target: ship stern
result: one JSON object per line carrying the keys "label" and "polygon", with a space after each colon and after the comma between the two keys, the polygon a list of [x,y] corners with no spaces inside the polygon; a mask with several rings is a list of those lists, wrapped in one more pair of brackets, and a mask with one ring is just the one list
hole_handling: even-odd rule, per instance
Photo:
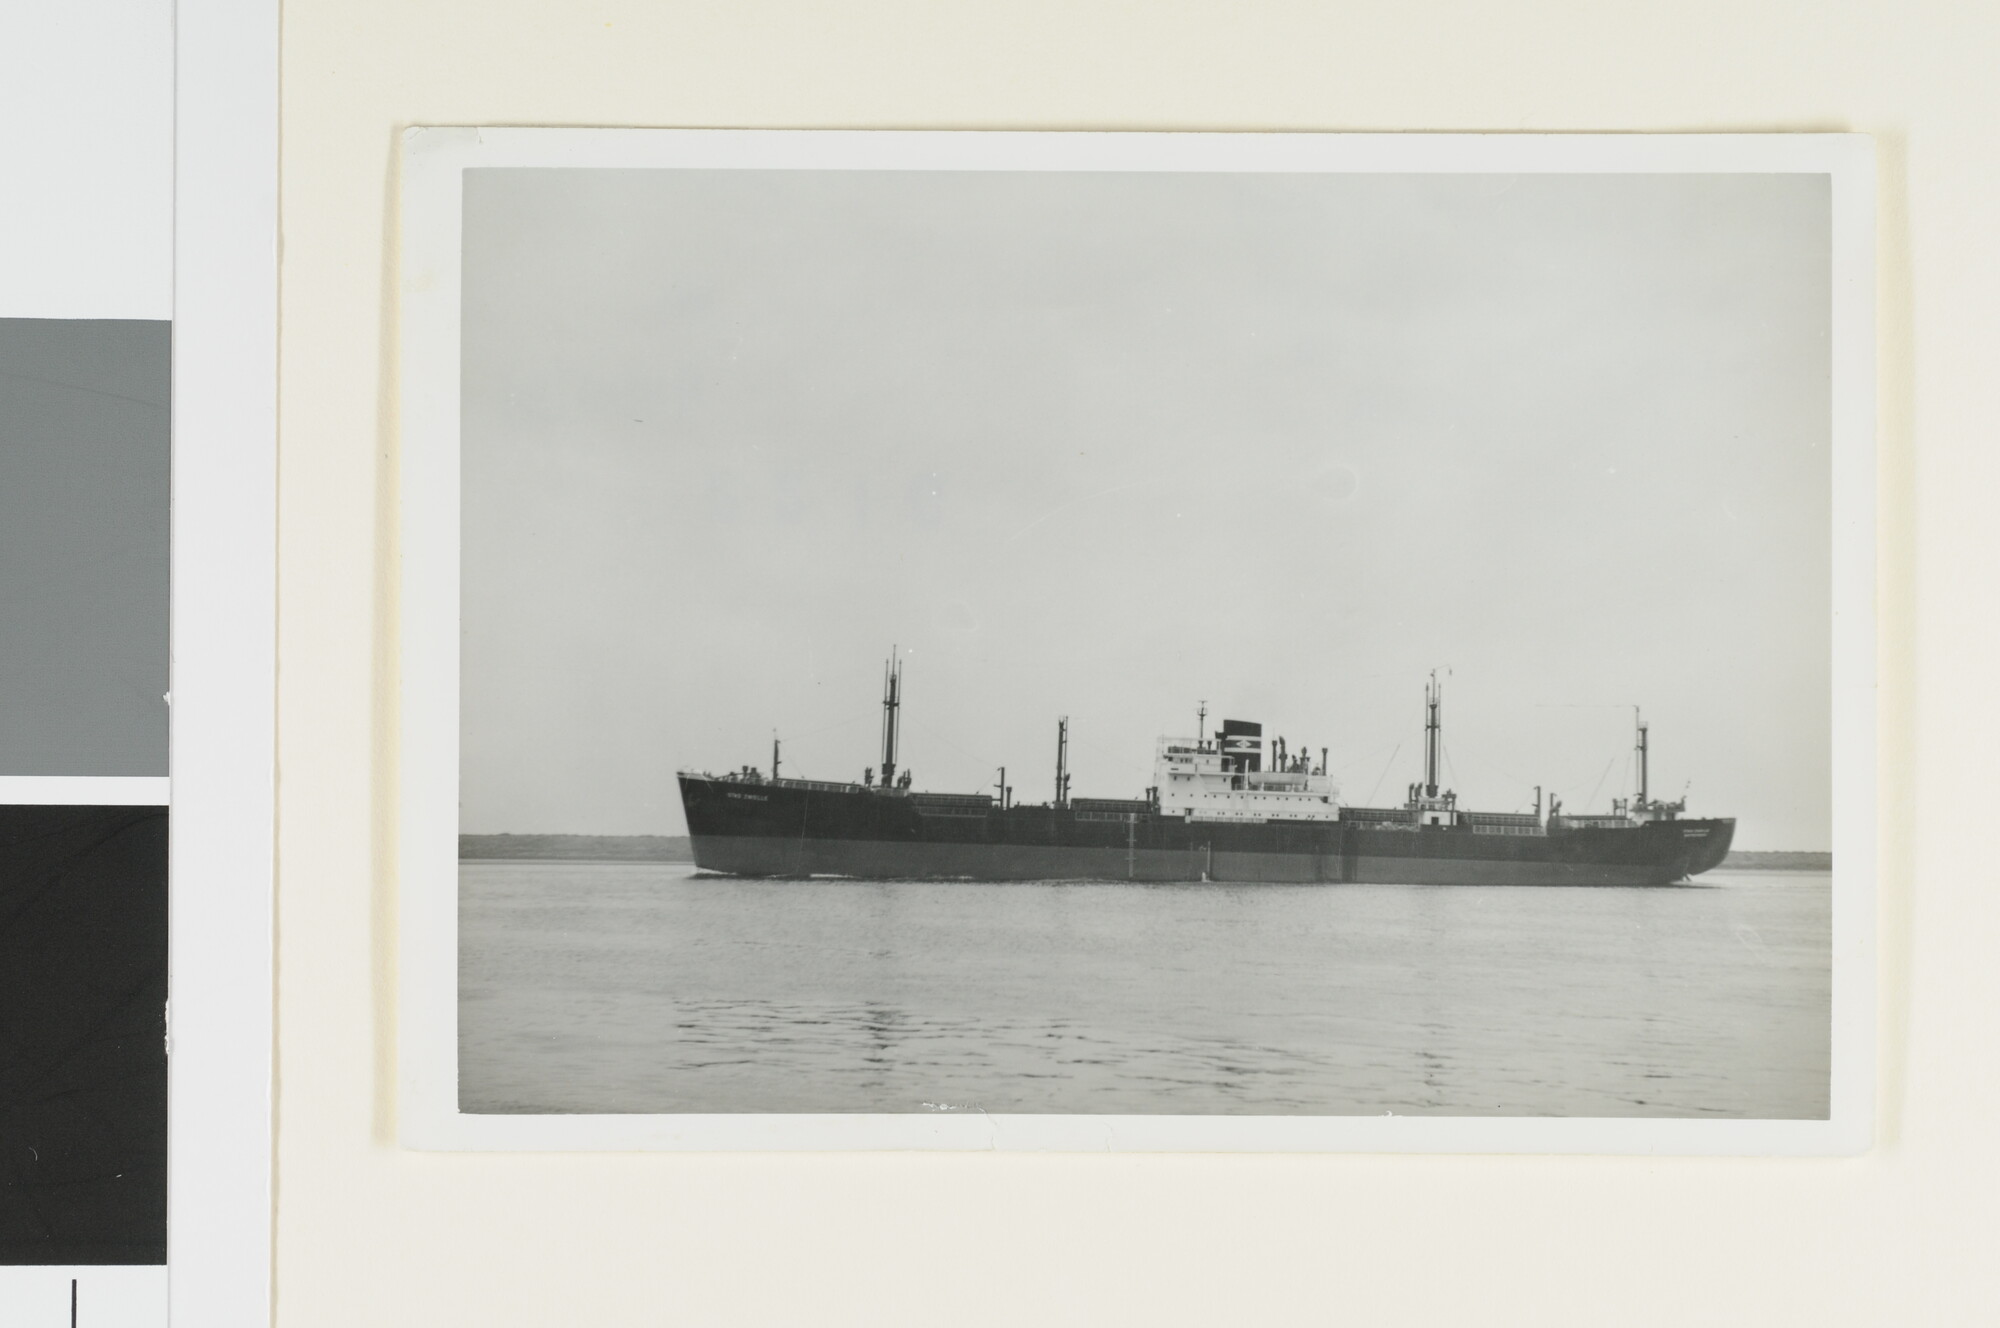
{"label": "ship stern", "polygon": [[1681,831],[1685,848],[1683,875],[1693,877],[1719,866],[1729,853],[1736,825],[1735,818],[1706,818],[1699,820],[1676,822]]}

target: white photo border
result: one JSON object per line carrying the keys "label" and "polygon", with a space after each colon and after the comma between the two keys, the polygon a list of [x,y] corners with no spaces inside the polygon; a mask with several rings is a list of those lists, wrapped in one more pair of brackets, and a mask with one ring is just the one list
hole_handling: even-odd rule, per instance
{"label": "white photo border", "polygon": [[188,1328],[251,1328],[272,1318],[276,616],[279,6],[272,0],[178,0],[175,11],[174,311],[171,390],[171,672],[170,676],[168,1297],[170,1322]]}
{"label": "white photo border", "polygon": [[[436,128],[414,128],[404,134],[400,272],[400,650],[398,835],[399,1137],[406,1147],[437,1150],[636,1151],[1000,1150],[1803,1155],[1856,1154],[1872,1146],[1876,1113],[1876,279],[1875,160],[1872,140],[1856,134],[1627,135],[1279,134]],[[1833,746],[1832,1054],[1830,1116],[1823,1120],[957,1114],[779,1114],[485,1115],[458,1110],[457,984],[460,548],[459,432],[462,173],[470,167],[1426,173],[1804,173],[1829,175],[1832,184]]]}

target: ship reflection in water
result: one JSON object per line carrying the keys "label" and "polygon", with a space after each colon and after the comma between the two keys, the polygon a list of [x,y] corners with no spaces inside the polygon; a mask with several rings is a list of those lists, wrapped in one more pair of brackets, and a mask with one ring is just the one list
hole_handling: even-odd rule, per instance
{"label": "ship reflection in water", "polygon": [[1033,1113],[1514,1115],[1825,1118],[1830,1037],[1830,893],[1827,873],[1714,870],[1695,887],[1665,889],[759,881],[696,875],[689,865],[480,861],[461,863],[461,1106],[471,1112],[917,1112],[943,1109]]}

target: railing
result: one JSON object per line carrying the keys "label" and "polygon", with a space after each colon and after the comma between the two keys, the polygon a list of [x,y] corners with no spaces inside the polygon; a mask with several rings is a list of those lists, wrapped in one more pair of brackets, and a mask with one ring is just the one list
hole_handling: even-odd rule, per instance
{"label": "railing", "polygon": [[983,818],[991,813],[995,800],[989,795],[971,795],[928,793],[913,793],[908,795],[911,803],[920,815],[931,817]]}
{"label": "railing", "polygon": [[1540,823],[1536,817],[1530,814],[1466,812],[1462,813],[1473,825],[1488,826],[1515,826],[1538,827]]}
{"label": "railing", "polygon": [[1634,823],[1622,816],[1579,816],[1563,815],[1552,819],[1550,828],[1575,829],[1635,829]]}
{"label": "railing", "polygon": [[1101,799],[1077,798],[1071,800],[1071,806],[1080,814],[1087,812],[1133,814],[1152,811],[1152,804],[1146,800],[1134,799]]}
{"label": "railing", "polygon": [[1406,809],[1374,808],[1346,806],[1341,808],[1341,820],[1353,822],[1369,822],[1381,824],[1413,824],[1415,814]]}
{"label": "railing", "polygon": [[839,783],[791,778],[785,777],[769,782],[778,787],[830,792],[846,792],[861,787],[851,783]]}

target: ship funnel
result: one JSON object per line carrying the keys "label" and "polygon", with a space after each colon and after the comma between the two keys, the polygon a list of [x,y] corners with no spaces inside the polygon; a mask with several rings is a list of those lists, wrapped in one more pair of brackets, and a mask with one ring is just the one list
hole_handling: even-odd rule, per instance
{"label": "ship funnel", "polygon": [[1263,744],[1261,723],[1248,721],[1225,719],[1217,736],[1225,770],[1241,774],[1261,771]]}

